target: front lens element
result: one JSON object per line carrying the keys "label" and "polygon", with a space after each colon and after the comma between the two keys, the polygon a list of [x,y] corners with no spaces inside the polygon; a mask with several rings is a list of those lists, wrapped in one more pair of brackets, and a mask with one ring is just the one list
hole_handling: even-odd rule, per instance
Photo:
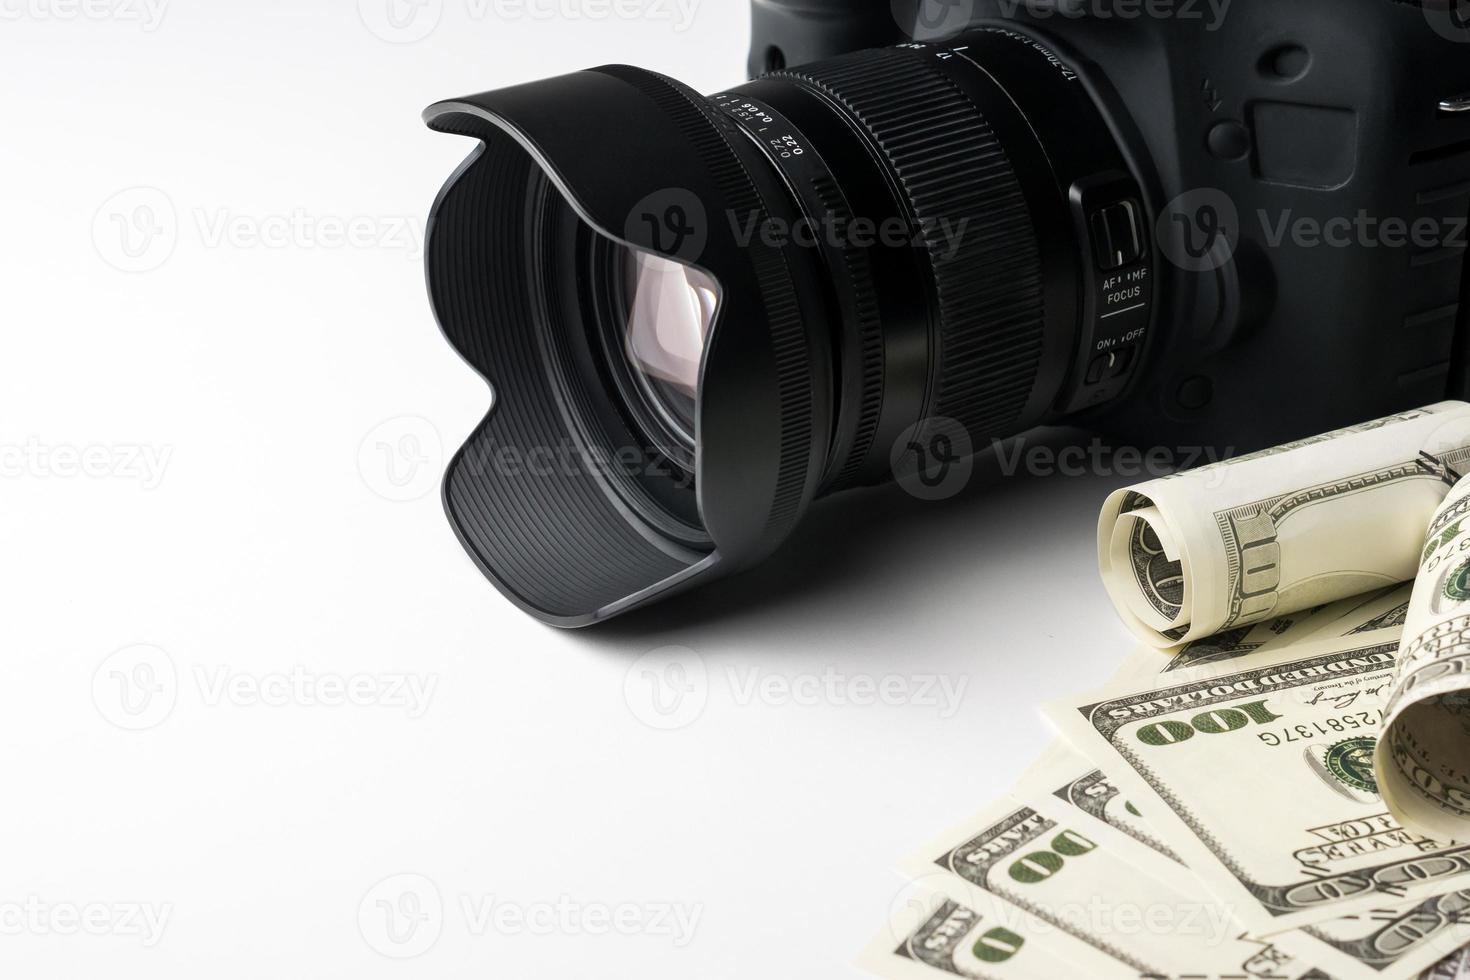
{"label": "front lens element", "polygon": [[628,251],[624,260],[626,313],[622,349],[647,408],[658,417],[659,428],[677,437],[678,443],[690,450],[694,448],[696,408],[702,355],[718,307],[718,289],[714,280],[700,270],[645,251]]}
{"label": "front lens element", "polygon": [[798,208],[760,150],[735,131],[720,111],[677,81],[635,68],[614,65],[437,104],[425,114],[433,128],[479,141],[435,201],[426,242],[429,290],[444,336],[493,389],[488,414],[448,467],[443,502],[460,539],[482,570],[516,603],[547,623],[571,628],[595,623],[752,565],[784,541],[814,496],[827,451],[831,389],[828,353],[806,329],[825,313],[818,262],[709,215],[739,215],[757,228],[794,224]]}

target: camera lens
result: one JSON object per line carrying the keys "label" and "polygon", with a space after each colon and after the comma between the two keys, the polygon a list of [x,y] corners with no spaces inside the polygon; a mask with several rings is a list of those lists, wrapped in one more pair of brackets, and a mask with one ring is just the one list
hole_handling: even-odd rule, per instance
{"label": "camera lens", "polygon": [[[431,296],[445,334],[493,386],[495,406],[446,477],[446,508],[470,552],[501,588],[536,615],[559,625],[585,625],[755,563],[777,548],[816,497],[897,477],[939,487],[956,451],[1117,400],[1138,370],[1152,315],[1152,250],[1141,190],[1103,106],[1109,102],[1072,60],[1029,36],[996,25],[948,41],[874,50],[782,70],[709,98],[654,73],[616,65],[434,106],[426,116],[434,128],[476,137],[483,145],[443,191],[432,220],[428,260]],[[552,452],[562,465],[512,471],[502,463]]]}
{"label": "camera lens", "polygon": [[618,298],[612,316],[603,323],[608,356],[623,387],[623,397],[652,443],[686,472],[693,473],[696,447],[696,406],[702,355],[718,306],[718,286],[707,273],[659,255],[630,249],[619,249],[613,272],[619,279],[612,285]]}

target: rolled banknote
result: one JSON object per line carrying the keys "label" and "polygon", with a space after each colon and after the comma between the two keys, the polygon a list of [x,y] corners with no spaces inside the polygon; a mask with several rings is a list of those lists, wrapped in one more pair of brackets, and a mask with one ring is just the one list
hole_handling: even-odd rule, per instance
{"label": "rolled banknote", "polygon": [[1456,484],[1431,521],[1406,616],[1403,639],[1385,713],[1384,731],[1376,745],[1374,763],[1381,794],[1396,819],[1408,829],[1436,839],[1470,841],[1470,481],[1467,477]]}
{"label": "rolled banknote", "polygon": [[1099,524],[1099,561],[1104,584],[1123,619],[1137,635],[1156,647],[1170,647],[1411,580],[1418,568],[1424,528],[1448,492],[1443,473],[1470,463],[1470,404],[1445,402],[1120,490],[1107,498]]}

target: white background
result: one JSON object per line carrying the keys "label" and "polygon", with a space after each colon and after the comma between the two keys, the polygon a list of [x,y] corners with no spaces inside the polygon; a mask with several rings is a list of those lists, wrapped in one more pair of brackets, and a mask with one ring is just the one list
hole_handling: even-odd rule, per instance
{"label": "white background", "polygon": [[[703,0],[688,24],[655,13],[633,20],[506,14],[470,0],[430,0],[395,33],[382,0],[208,2],[204,0],[0,0],[0,214],[0,466],[0,607],[3,611],[0,973],[7,977],[664,977],[843,976],[902,895],[894,861],[1003,791],[1048,741],[1038,702],[1102,682],[1131,647],[1097,583],[1092,529],[1104,492],[1127,478],[981,478],[960,498],[927,505],[889,488],[819,506],[781,556],[752,574],[594,633],[559,634],[521,615],[480,576],[449,531],[436,492],[444,461],[486,411],[488,390],[440,338],[424,298],[419,244],[428,204],[470,145],[423,128],[418,115],[429,102],[616,60],[657,68],[711,93],[741,81],[749,29],[745,2]],[[418,897],[418,931],[382,929]],[[332,704],[332,683],[364,684],[352,704]],[[128,919],[138,908],[166,917],[161,933]],[[861,703],[883,682],[893,703]]]}

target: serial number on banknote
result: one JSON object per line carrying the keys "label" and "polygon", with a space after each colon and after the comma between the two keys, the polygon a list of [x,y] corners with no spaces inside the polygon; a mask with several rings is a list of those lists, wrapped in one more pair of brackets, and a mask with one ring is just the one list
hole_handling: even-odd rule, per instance
{"label": "serial number on banknote", "polygon": [[1288,745],[1327,736],[1344,734],[1350,732],[1367,730],[1377,732],[1381,727],[1384,715],[1382,709],[1341,715],[1320,720],[1311,724],[1299,724],[1257,733],[1257,737],[1268,746]]}

